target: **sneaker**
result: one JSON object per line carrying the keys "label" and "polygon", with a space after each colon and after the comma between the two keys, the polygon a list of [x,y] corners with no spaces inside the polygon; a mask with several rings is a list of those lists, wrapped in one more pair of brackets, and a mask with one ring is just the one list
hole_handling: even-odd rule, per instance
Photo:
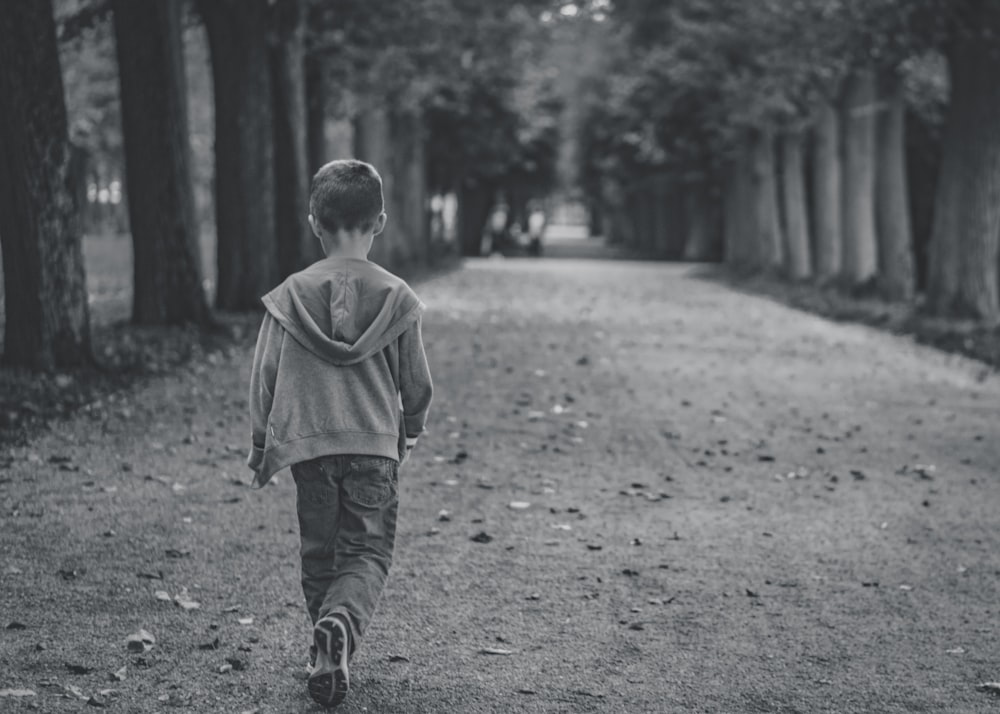
{"label": "sneaker", "polygon": [[341,617],[335,615],[322,617],[314,626],[314,640],[317,651],[315,665],[308,679],[308,687],[311,697],[322,706],[329,708],[337,707],[345,698],[349,690],[349,677],[348,664],[350,637],[347,625]]}
{"label": "sneaker", "polygon": [[308,675],[312,673],[315,668],[315,666],[317,655],[317,648],[315,644],[311,644],[309,648],[309,652],[308,661],[305,666],[306,674]]}

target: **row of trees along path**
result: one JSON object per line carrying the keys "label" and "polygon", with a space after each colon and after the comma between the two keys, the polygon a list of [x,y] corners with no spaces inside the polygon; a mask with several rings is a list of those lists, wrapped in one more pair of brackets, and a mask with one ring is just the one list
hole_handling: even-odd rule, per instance
{"label": "row of trees along path", "polygon": [[[925,289],[929,310],[943,316],[999,321],[998,246],[1000,235],[1000,128],[991,118],[1000,113],[1000,78],[990,69],[997,63],[1000,4],[986,0],[876,0],[864,3],[834,0],[770,3],[634,0],[620,4],[610,17],[618,32],[605,35],[602,70],[583,82],[582,177],[591,200],[607,217],[608,231],[623,242],[666,256],[721,259],[743,270],[776,272],[796,280],[835,281],[850,289],[873,286],[890,299],[911,300],[917,287]],[[908,139],[906,125],[918,130]]]}
{"label": "row of trees along path", "polygon": [[[192,158],[184,32],[194,26],[205,28],[213,83],[216,258],[215,309],[242,310],[259,308],[259,297],[285,276],[320,257],[306,223],[308,176],[329,158],[328,123],[337,119],[353,124],[352,145],[337,148],[379,165],[391,223],[373,250],[373,259],[388,265],[427,261],[433,250],[426,211],[430,190],[467,196],[459,222],[470,236],[480,234],[493,192],[505,185],[534,190],[554,181],[558,103],[553,100],[553,81],[536,67],[546,45],[538,16],[548,0],[531,0],[512,7],[500,0],[477,3],[425,0],[380,10],[357,0],[317,3],[306,0],[19,0],[6,7],[0,25],[0,135],[4,153],[0,173],[0,227],[7,299],[4,363],[45,369],[83,364],[91,359],[80,227],[81,157],[69,139],[59,48],[74,39],[113,47],[117,66],[101,68],[118,79],[126,186],[133,250],[133,323],[212,325],[199,258],[199,226],[192,189]],[[113,35],[101,34],[110,22]]]}

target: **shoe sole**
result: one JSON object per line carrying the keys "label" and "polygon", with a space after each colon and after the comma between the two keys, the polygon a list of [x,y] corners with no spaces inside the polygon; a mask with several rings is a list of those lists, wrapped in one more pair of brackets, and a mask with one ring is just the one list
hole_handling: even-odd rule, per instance
{"label": "shoe sole", "polygon": [[348,639],[345,625],[334,618],[325,618],[316,623],[314,630],[314,640],[317,647],[316,665],[308,681],[308,690],[314,701],[327,708],[337,707],[345,698],[349,690],[348,653]]}

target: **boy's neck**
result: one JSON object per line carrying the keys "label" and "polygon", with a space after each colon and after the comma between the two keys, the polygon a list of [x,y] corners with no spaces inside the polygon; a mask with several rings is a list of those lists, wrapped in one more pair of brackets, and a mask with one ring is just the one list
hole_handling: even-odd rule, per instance
{"label": "boy's neck", "polygon": [[362,234],[341,232],[335,239],[324,234],[322,242],[324,252],[327,258],[344,258],[362,260],[367,260],[373,237],[369,234]]}

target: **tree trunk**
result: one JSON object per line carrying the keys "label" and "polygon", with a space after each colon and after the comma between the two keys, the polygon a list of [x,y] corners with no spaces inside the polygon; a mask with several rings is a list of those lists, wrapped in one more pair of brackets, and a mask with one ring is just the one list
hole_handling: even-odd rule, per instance
{"label": "tree trunk", "polygon": [[763,269],[781,271],[784,264],[784,242],[779,217],[778,186],[775,163],[775,142],[773,133],[768,130],[754,131],[752,147],[753,205],[755,240],[759,254],[758,263]]}
{"label": "tree trunk", "polygon": [[751,216],[752,174],[749,147],[745,147],[734,159],[728,171],[724,187],[724,256],[727,263],[740,270],[754,270],[758,265],[757,254],[753,231],[748,227]]}
{"label": "tree trunk", "polygon": [[875,186],[876,164],[875,147],[877,107],[874,73],[868,70],[854,72],[848,79],[844,99],[842,126],[843,132],[844,170],[842,178],[843,220],[843,257],[842,274],[849,285],[864,285],[876,277],[878,250],[875,219]]}
{"label": "tree trunk", "polygon": [[942,167],[935,204],[930,270],[929,303],[937,313],[981,318],[993,324],[1000,320],[998,300],[998,235],[1000,231],[1000,128],[996,121],[1000,107],[1000,77],[991,69],[996,63],[995,41],[985,36],[988,29],[994,37],[1000,29],[1000,5],[988,2],[963,2],[962,7],[975,31],[971,36],[956,42],[950,51],[951,99],[943,145]]}
{"label": "tree trunk", "polygon": [[482,251],[482,235],[491,211],[494,194],[493,186],[470,180],[462,180],[459,187],[458,196],[458,213],[459,245],[462,256],[480,256]]}
{"label": "tree trunk", "polygon": [[426,262],[430,255],[430,242],[426,172],[424,124],[421,115],[415,111],[392,113],[391,122],[393,169],[396,178],[394,195],[390,204],[397,213],[396,222],[403,236],[405,252],[401,259],[407,262]]}
{"label": "tree trunk", "polygon": [[190,170],[186,90],[181,39],[180,0],[113,0],[114,22],[121,90],[122,124],[125,153],[129,216],[133,242],[133,321],[138,324],[210,323],[211,317],[203,289]]}
{"label": "tree trunk", "polygon": [[371,260],[391,270],[400,263],[402,217],[392,204],[396,191],[396,178],[392,167],[393,158],[390,113],[383,107],[370,107],[359,113],[354,122],[354,152],[356,157],[373,165],[381,177],[386,211],[388,218],[385,229],[375,240],[370,256]]}
{"label": "tree trunk", "polygon": [[880,275],[883,291],[886,297],[893,300],[907,300],[912,298],[914,290],[914,263],[906,162],[904,114],[904,99],[900,77],[893,73],[881,78],[879,95],[884,105],[879,115],[877,140],[878,160],[876,179],[876,212],[878,235]]}
{"label": "tree trunk", "polygon": [[842,199],[839,118],[835,109],[828,103],[821,106],[817,123],[812,132],[813,145],[812,168],[812,214],[815,239],[815,265],[817,277],[825,281],[837,277],[842,268]]}
{"label": "tree trunk", "polygon": [[309,161],[309,175],[313,175],[329,160],[325,135],[326,107],[328,94],[324,59],[313,53],[307,53],[305,60],[305,71],[307,110],[307,146]]}
{"label": "tree trunk", "polygon": [[806,197],[802,146],[803,140],[802,133],[795,131],[789,131],[781,135],[783,216],[787,251],[786,267],[788,276],[794,280],[804,280],[812,276],[812,260]]}
{"label": "tree trunk", "polygon": [[278,268],[280,276],[284,277],[322,258],[320,245],[313,235],[307,219],[310,174],[308,156],[305,63],[305,22],[306,8],[303,0],[277,0],[270,8],[273,36],[269,51],[273,97],[275,190],[275,216],[278,239]]}
{"label": "tree trunk", "polygon": [[51,1],[32,0],[7,4],[0,14],[0,209],[0,239],[2,243],[6,311],[4,361],[8,365],[40,369],[83,365],[91,360],[87,293],[82,256],[79,209],[74,199],[71,145],[68,139],[64,93]]}
{"label": "tree trunk", "polygon": [[268,0],[199,0],[198,5],[206,26],[211,53],[215,101],[215,179],[218,274],[216,304],[220,309],[241,310],[259,308],[259,297],[272,288],[278,280],[276,239],[272,96],[267,47]]}

